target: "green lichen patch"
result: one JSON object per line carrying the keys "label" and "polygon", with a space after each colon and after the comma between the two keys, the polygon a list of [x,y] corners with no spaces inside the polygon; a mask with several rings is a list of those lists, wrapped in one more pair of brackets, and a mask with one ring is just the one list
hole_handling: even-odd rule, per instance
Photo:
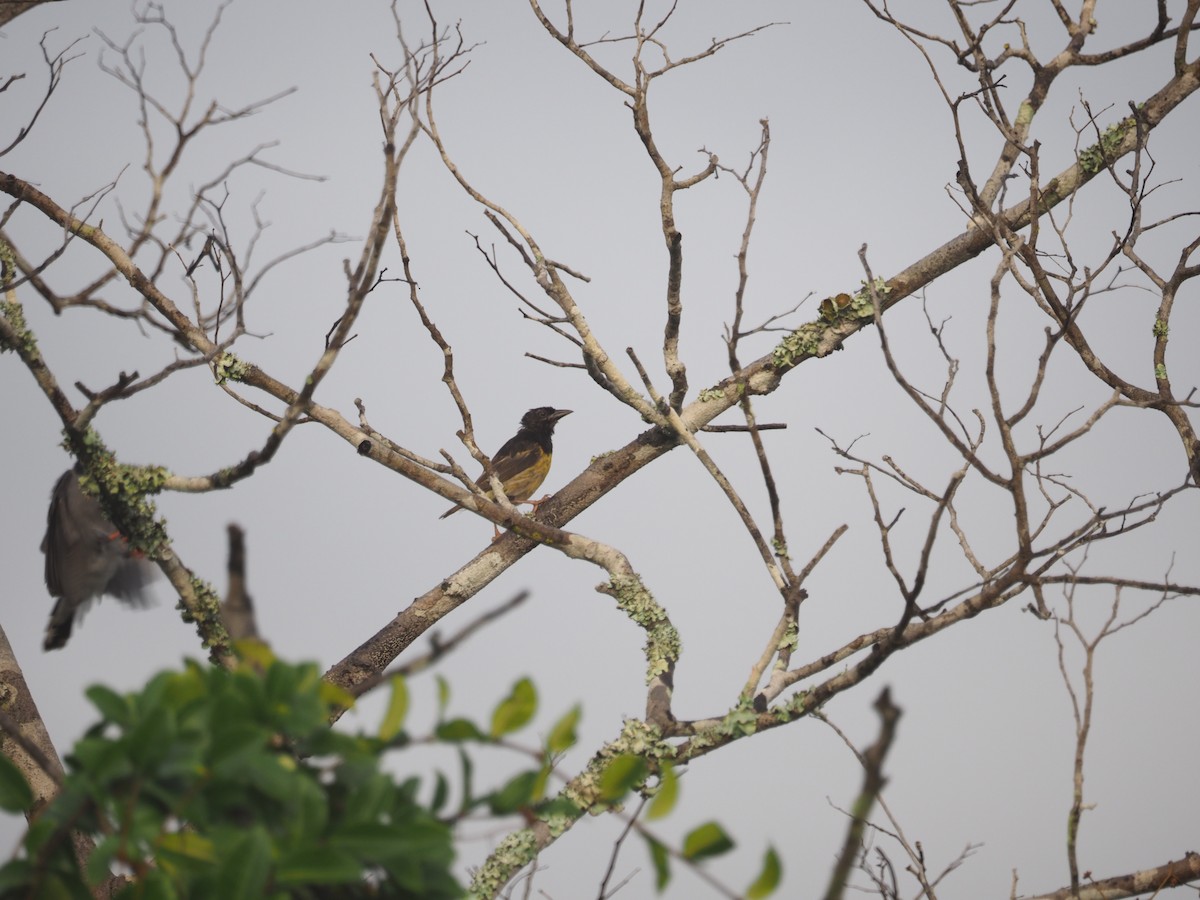
{"label": "green lichen patch", "polygon": [[668,671],[679,658],[681,651],[681,642],[678,632],[671,624],[665,611],[636,576],[617,576],[601,587],[602,591],[616,598],[618,607],[646,632],[647,636],[644,651],[647,661],[647,681]]}
{"label": "green lichen patch", "polygon": [[1106,165],[1115,160],[1121,146],[1130,130],[1137,125],[1132,117],[1128,117],[1109,126],[1101,135],[1099,141],[1079,153],[1079,165],[1088,175],[1096,174]]}
{"label": "green lichen patch", "polygon": [[224,384],[227,380],[242,381],[248,370],[248,364],[228,352],[224,352],[213,364],[214,377],[217,384]]}

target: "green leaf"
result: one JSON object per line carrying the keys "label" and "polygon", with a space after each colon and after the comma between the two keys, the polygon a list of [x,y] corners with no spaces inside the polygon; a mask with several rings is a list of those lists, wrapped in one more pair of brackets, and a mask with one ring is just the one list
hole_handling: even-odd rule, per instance
{"label": "green leaf", "polygon": [[460,762],[462,791],[460,813],[467,813],[474,804],[473,778],[474,774],[473,764],[467,753],[460,747],[458,749]]}
{"label": "green leaf", "polygon": [[708,822],[696,828],[685,837],[683,849],[683,854],[686,859],[696,861],[726,853],[734,847],[734,843],[720,825],[715,822]]}
{"label": "green leaf", "polygon": [[98,710],[104,718],[119,725],[124,726],[128,724],[131,709],[127,700],[115,691],[102,685],[93,685],[85,691],[86,696]]}
{"label": "green leaf", "polygon": [[678,778],[674,771],[674,767],[669,763],[663,763],[661,767],[659,785],[647,809],[647,820],[655,820],[667,816],[675,807],[678,797]]}
{"label": "green leaf", "polygon": [[639,784],[645,779],[648,767],[644,759],[634,754],[622,754],[612,759],[601,774],[599,781],[599,785],[603,799],[610,802],[619,801],[635,786]]}
{"label": "green leaf", "polygon": [[281,802],[293,799],[299,787],[295,772],[295,762],[290,758],[282,755],[260,754],[246,759],[245,763],[240,775],[247,783],[267,796]]}
{"label": "green leaf", "polygon": [[758,876],[746,892],[747,900],[761,900],[774,892],[777,888],[781,880],[782,871],[780,859],[774,847],[768,847],[764,856],[762,868]]}
{"label": "green leaf", "polygon": [[271,865],[271,840],[263,826],[256,826],[247,830],[235,832],[234,840],[220,842],[216,850],[221,862],[218,871],[219,896],[224,900],[257,900],[262,897]]}
{"label": "green leaf", "polygon": [[547,739],[547,749],[552,755],[564,752],[577,742],[577,735],[576,728],[581,716],[581,706],[576,705],[554,724]]}
{"label": "green leaf", "polygon": [[409,693],[406,681],[402,675],[396,675],[391,680],[391,693],[386,711],[379,730],[379,738],[386,742],[391,741],[402,729],[409,706]]}
{"label": "green leaf", "polygon": [[0,754],[0,809],[13,813],[22,812],[29,808],[33,801],[33,794],[23,775],[13,762],[6,756]]}
{"label": "green leaf", "polygon": [[233,647],[240,660],[254,668],[265,670],[277,659],[269,645],[260,639],[254,638],[243,638],[233,642]]}
{"label": "green leaf", "polygon": [[[159,702],[166,702],[179,711],[186,708],[199,709],[204,707],[211,696],[216,693],[212,685],[217,674],[212,668],[199,668],[193,660],[185,660],[185,667],[183,671],[175,673],[163,673],[172,675],[169,679],[155,679],[147,689],[148,694],[152,686],[158,685],[160,689],[158,696],[162,698]],[[226,674],[221,669],[221,675]]]}
{"label": "green leaf", "polygon": [[131,761],[139,770],[146,771],[154,769],[174,743],[176,728],[172,717],[164,707],[156,706],[143,718],[130,729],[127,746]]}
{"label": "green leaf", "polygon": [[98,841],[87,859],[86,870],[86,877],[90,884],[99,884],[110,876],[113,860],[121,850],[125,839],[123,835],[110,835]]}
{"label": "green leaf", "polygon": [[670,880],[669,856],[666,847],[653,838],[646,836],[646,841],[656,875],[655,886],[657,891],[661,893]]}
{"label": "green leaf", "polygon": [[419,821],[400,824],[365,823],[341,829],[330,836],[328,846],[349,853],[361,862],[383,863],[389,860],[412,861],[444,851],[450,859],[448,827],[432,821]]}
{"label": "green leaf", "polygon": [[356,706],[356,698],[343,688],[323,680],[318,684],[318,698],[328,707],[349,710]]}
{"label": "green leaf", "polygon": [[276,885],[325,884],[355,883],[360,880],[363,868],[353,854],[339,849],[311,845],[298,848],[281,859],[276,869]]}
{"label": "green leaf", "polygon": [[527,724],[535,714],[537,706],[537,696],[535,687],[530,679],[524,678],[515,683],[509,696],[499,703],[493,713],[491,728],[491,737],[497,738],[515,731]]}
{"label": "green leaf", "polygon": [[217,859],[214,845],[211,840],[190,830],[164,833],[157,839],[157,847],[161,855],[177,859],[203,863],[215,863]]}
{"label": "green leaf", "polygon": [[535,772],[535,779],[532,791],[533,795],[538,798],[543,798],[546,794],[550,776],[552,772],[551,765],[545,764],[540,769]]}
{"label": "green leaf", "polygon": [[[136,893],[139,900],[179,900],[179,896],[165,873],[156,869],[151,869],[137,882]],[[132,889],[127,893],[133,893]]]}
{"label": "green leaf", "polygon": [[[297,838],[318,835],[327,829],[330,817],[330,794],[313,780],[306,777],[296,777],[291,780],[294,785],[294,795],[290,802],[292,809],[289,825],[290,833]],[[360,815],[364,812],[358,807],[361,793],[356,792],[345,802],[353,810],[344,814],[348,816]]]}
{"label": "green leaf", "polygon": [[564,817],[574,820],[579,818],[583,812],[570,798],[558,796],[536,804],[536,809],[540,817],[546,818],[551,817]]}
{"label": "green leaf", "polygon": [[436,737],[440,740],[451,742],[476,741],[486,741],[487,738],[474,723],[464,718],[458,718],[438,725],[435,731]]}
{"label": "green leaf", "polygon": [[497,791],[491,794],[487,799],[489,808],[494,815],[506,815],[531,805],[534,801],[534,789],[538,780],[539,772],[535,770],[518,774]]}
{"label": "green leaf", "polygon": [[240,719],[235,719],[232,715],[222,718],[217,716],[209,733],[210,742],[208,754],[208,764],[215,770],[228,769],[231,776],[243,767],[246,756],[260,754],[271,740],[271,734],[256,723],[244,721],[246,714],[243,710]]}
{"label": "green leaf", "polygon": [[448,799],[449,791],[449,782],[443,773],[439,771],[435,775],[435,785],[433,797],[430,802],[430,811],[436,814],[442,809]]}
{"label": "green leaf", "polygon": [[0,868],[0,896],[16,895],[20,894],[27,895],[31,892],[27,889],[18,892],[18,888],[28,888],[36,872],[35,865],[24,859],[11,859]]}
{"label": "green leaf", "polygon": [[450,686],[447,680],[442,675],[437,675],[435,678],[437,689],[437,713],[439,718],[443,715],[448,707],[451,695]]}
{"label": "green leaf", "polygon": [[132,772],[132,766],[122,744],[115,741],[88,737],[78,740],[69,757],[74,767],[84,769],[92,782],[99,784],[107,781],[129,776]]}

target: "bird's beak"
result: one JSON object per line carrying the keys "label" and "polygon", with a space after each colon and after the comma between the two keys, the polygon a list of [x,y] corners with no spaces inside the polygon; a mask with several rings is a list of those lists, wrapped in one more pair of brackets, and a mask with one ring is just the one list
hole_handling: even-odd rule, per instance
{"label": "bird's beak", "polygon": [[551,421],[556,422],[570,414],[574,411],[567,409],[560,409],[555,411],[551,417]]}

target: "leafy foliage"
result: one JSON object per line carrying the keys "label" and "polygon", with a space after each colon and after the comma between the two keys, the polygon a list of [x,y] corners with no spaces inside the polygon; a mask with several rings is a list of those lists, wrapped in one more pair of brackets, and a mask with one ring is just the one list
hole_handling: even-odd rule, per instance
{"label": "leafy foliage", "polygon": [[[0,896],[90,897],[89,885],[103,881],[111,867],[133,873],[121,896],[255,898],[378,897],[451,898],[463,893],[449,872],[453,857],[451,829],[416,801],[417,779],[397,783],[379,767],[383,750],[402,741],[394,709],[385,730],[391,742],[335,732],[327,725],[333,707],[351,705],[349,698],[323,681],[315,665],[272,661],[261,674],[248,668],[233,672],[196,663],[155,676],[141,692],[123,695],[98,685],[87,692],[102,718],[75,746],[63,790],[33,822],[16,857],[0,869]],[[93,835],[98,844],[86,872],[80,871],[68,833],[74,828]]]}
{"label": "leafy foliage", "polygon": [[760,900],[772,894],[780,884],[782,877],[782,865],[778,854],[774,847],[770,847],[764,855],[763,864],[761,871],[756,879],[746,892],[747,900]]}
{"label": "leafy foliage", "polygon": [[[582,712],[578,705],[559,717],[541,743],[541,763],[518,771],[497,787],[476,791],[471,747],[506,747],[506,737],[530,724],[539,708],[536,688],[529,679],[519,679],[491,711],[489,728],[464,717],[446,718],[449,687],[439,680],[437,719],[430,737],[452,749],[460,764],[456,804],[450,804],[450,779],[436,772],[428,807],[417,802],[417,778],[398,784],[379,767],[385,752],[421,741],[403,730],[410,697],[405,679],[395,677],[377,737],[348,735],[329,729],[331,712],[352,705],[352,698],[323,680],[314,664],[284,664],[260,644],[242,648],[247,663],[234,672],[196,662],[155,676],[141,692],[123,694],[96,684],[86,694],[101,716],[66,759],[71,770],[59,795],[34,819],[16,856],[0,869],[0,897],[85,898],[114,871],[130,873],[118,896],[129,898],[449,898],[463,895],[450,870],[453,858],[451,823],[467,816],[513,816],[559,823],[584,813],[567,795],[546,790],[557,757],[575,745]],[[668,816],[678,800],[678,778],[671,764],[623,751],[599,767],[599,806],[619,805],[630,792],[649,792],[649,818]],[[659,891],[669,883],[671,854],[692,864],[728,852],[734,844],[719,824],[710,821],[687,834],[682,851],[672,851],[646,833]],[[27,810],[33,797],[21,773],[0,755],[0,809]],[[765,897],[779,884],[779,863],[771,850],[750,896]],[[81,870],[70,832],[90,834],[97,847]],[[653,772],[658,787],[645,784]]]}

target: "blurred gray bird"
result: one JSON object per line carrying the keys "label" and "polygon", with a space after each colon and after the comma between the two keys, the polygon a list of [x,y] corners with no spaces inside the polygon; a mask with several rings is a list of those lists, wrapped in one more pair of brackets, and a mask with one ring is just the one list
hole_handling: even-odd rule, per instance
{"label": "blurred gray bird", "polygon": [[97,499],[83,493],[76,470],[69,470],[60,477],[53,490],[48,516],[47,530],[40,549],[45,555],[45,579],[48,590],[56,600],[45,634],[44,651],[62,648],[69,638],[76,618],[80,618],[92,600],[108,594],[131,606],[146,606],[150,601],[143,589],[158,571],[147,560],[131,552],[128,542],[106,517]]}

